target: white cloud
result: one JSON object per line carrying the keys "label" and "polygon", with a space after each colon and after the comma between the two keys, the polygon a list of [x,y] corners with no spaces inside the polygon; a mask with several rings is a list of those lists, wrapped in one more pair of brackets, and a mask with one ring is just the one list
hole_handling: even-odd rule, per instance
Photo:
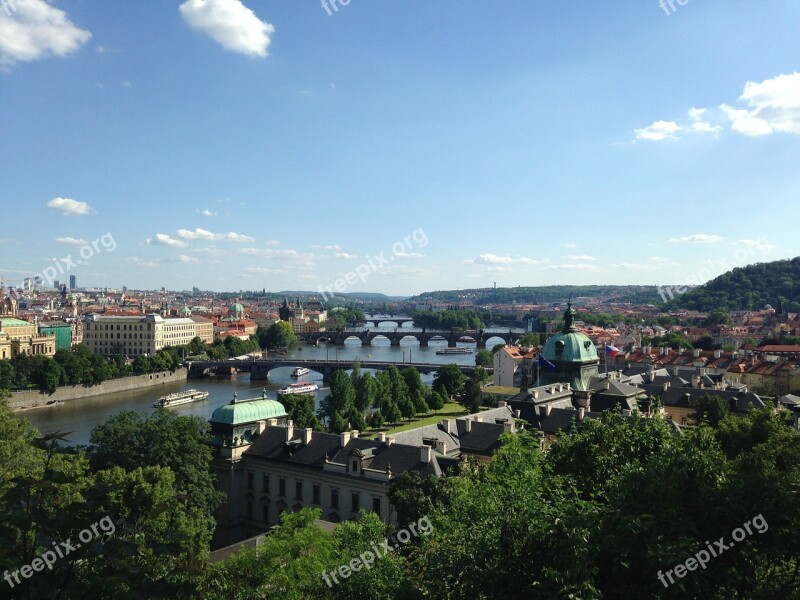
{"label": "white cloud", "polygon": [[178,7],[182,17],[187,24],[194,29],[204,32],[228,50],[246,55],[267,57],[272,35],[275,30],[273,25],[259,19],[253,11],[245,6],[240,0],[188,0]]}
{"label": "white cloud", "polygon": [[763,239],[762,240],[740,239],[733,244],[737,245],[742,246],[751,250],[756,250],[760,252],[765,253],[769,252],[775,249],[777,247]]}
{"label": "white cloud", "polygon": [[316,249],[320,249],[332,251],[341,251],[342,247],[341,246],[337,244],[332,244],[334,245],[312,245],[309,247]]}
{"label": "white cloud", "polygon": [[594,261],[599,260],[598,258],[588,255],[571,255],[564,257],[569,260],[580,261]]}
{"label": "white cloud", "polygon": [[595,271],[600,269],[595,265],[583,263],[579,263],[575,264],[568,264],[552,265],[544,268],[546,270],[591,270]]}
{"label": "white cloud", "polygon": [[128,260],[138,266],[145,268],[157,268],[159,265],[158,261],[149,261],[142,259],[138,257],[129,257]]}
{"label": "white cloud", "polygon": [[621,263],[612,266],[615,268],[625,270],[651,270],[656,268],[655,265],[649,264],[627,263]]}
{"label": "white cloud", "polygon": [[649,141],[678,140],[678,134],[683,128],[673,121],[657,121],[652,124],[644,128],[634,130],[635,139]]}
{"label": "white cloud", "polygon": [[696,234],[679,238],[672,238],[668,241],[671,243],[716,243],[721,241],[725,238],[719,235],[709,234]]}
{"label": "white cloud", "polygon": [[426,256],[425,255],[421,253],[409,252],[400,252],[398,253],[394,253],[393,256],[400,258],[423,258]]}
{"label": "white cloud", "polygon": [[500,256],[489,253],[485,253],[478,256],[476,259],[472,260],[472,263],[492,265],[525,264],[534,264],[541,261],[536,261],[527,257],[520,257]]}
{"label": "white cloud", "polygon": [[88,244],[87,240],[80,238],[75,238],[67,236],[68,237],[59,237],[54,239],[58,243],[77,246],[84,246]]}
{"label": "white cloud", "polygon": [[663,257],[656,256],[652,256],[648,259],[657,265],[672,266],[680,266],[680,263],[674,261]]}
{"label": "white cloud", "polygon": [[8,67],[18,62],[32,61],[52,56],[65,56],[74,52],[91,38],[91,33],[74,25],[65,12],[54,7],[43,0],[18,0],[13,3],[7,0],[0,3],[0,67]]}
{"label": "white cloud", "polygon": [[334,257],[347,260],[353,260],[358,258],[358,256],[356,255],[345,252],[337,252]]}
{"label": "white cloud", "polygon": [[252,256],[257,256],[270,258],[275,257],[293,257],[300,256],[296,250],[288,249],[260,248],[248,247],[237,250],[237,254]]}
{"label": "white cloud", "polygon": [[168,262],[179,262],[185,264],[191,264],[199,262],[199,259],[196,257],[191,257],[184,254],[180,254],[176,256],[164,260]]}
{"label": "white cloud", "polygon": [[214,217],[219,215],[216,211],[212,211],[207,208],[206,208],[201,211],[201,215],[208,217]]}
{"label": "white cloud", "polygon": [[185,247],[189,244],[181,240],[174,238],[167,234],[157,233],[155,239],[148,238],[144,241],[146,245],[159,245],[173,247]]}
{"label": "white cloud", "polygon": [[195,228],[194,230],[178,229],[177,234],[178,237],[185,240],[207,240],[211,241],[224,240],[239,242],[251,242],[256,241],[251,237],[233,232],[223,233],[216,233],[200,228]]}
{"label": "white cloud", "polygon": [[47,203],[47,207],[60,211],[66,216],[75,215],[85,216],[91,214],[91,208],[88,203],[66,198],[57,197],[51,200]]}
{"label": "white cloud", "polygon": [[720,106],[730,120],[732,130],[745,136],[759,136],[779,132],[800,135],[800,73],[795,72],[789,75],[784,74],[758,83],[748,80],[739,101],[748,105],[749,109],[736,109],[726,104]]}

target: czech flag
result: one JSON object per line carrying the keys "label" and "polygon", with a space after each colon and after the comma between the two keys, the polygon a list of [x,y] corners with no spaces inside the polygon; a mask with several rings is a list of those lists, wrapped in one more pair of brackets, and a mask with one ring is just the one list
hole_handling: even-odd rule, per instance
{"label": "czech flag", "polygon": [[555,364],[548,360],[541,354],[539,354],[537,359],[539,367],[544,367],[554,371],[557,368]]}
{"label": "czech flag", "polygon": [[621,350],[615,347],[610,345],[606,345],[606,355],[613,356],[611,357],[616,357],[621,351]]}

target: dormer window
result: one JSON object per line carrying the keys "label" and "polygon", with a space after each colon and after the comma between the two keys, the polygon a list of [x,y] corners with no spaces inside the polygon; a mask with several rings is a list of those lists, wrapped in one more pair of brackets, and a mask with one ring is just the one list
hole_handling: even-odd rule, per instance
{"label": "dormer window", "polygon": [[352,462],[352,472],[357,473],[358,471],[358,461],[357,459],[353,459]]}

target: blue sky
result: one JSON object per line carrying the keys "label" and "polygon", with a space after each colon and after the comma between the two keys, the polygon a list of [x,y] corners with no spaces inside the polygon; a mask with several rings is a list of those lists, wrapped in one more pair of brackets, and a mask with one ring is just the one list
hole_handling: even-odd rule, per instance
{"label": "blue sky", "polygon": [[800,4],[792,1],[740,2],[693,0],[659,6],[659,0],[607,2],[587,1],[355,0],[326,9],[316,0],[141,0],[125,3],[94,0],[0,0],[0,277],[12,283],[60,264],[59,280],[76,273],[80,285],[184,289],[323,289],[352,274],[339,290],[409,294],[433,289],[550,284],[697,283],[735,265],[798,256],[797,224],[800,213]]}

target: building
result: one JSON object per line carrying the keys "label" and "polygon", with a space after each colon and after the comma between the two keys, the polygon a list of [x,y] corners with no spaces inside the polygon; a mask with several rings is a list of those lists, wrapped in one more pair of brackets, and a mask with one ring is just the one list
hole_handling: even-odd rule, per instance
{"label": "building", "polygon": [[564,315],[564,325],[561,332],[550,337],[542,350],[542,354],[545,360],[556,367],[554,368],[540,367],[540,384],[566,382],[577,392],[588,392],[592,377],[599,375],[599,359],[594,343],[576,328],[573,323],[576,312],[569,303]]}
{"label": "building", "polygon": [[68,350],[72,347],[73,331],[72,324],[61,321],[53,321],[45,324],[40,324],[39,333],[47,336],[51,335],[55,337],[56,346],[55,347],[56,351],[61,350]]}
{"label": "building", "polygon": [[93,352],[106,356],[122,355],[131,357],[154,354],[166,346],[176,346],[188,344],[196,337],[209,344],[213,342],[213,322],[199,317],[179,318],[167,318],[153,314],[142,316],[107,316],[91,314],[83,318],[83,341]]}
{"label": "building", "polygon": [[0,317],[0,359],[7,359],[12,358],[20,354],[53,356],[56,351],[56,335],[48,335],[40,333],[36,324],[13,317]]}
{"label": "building", "polygon": [[220,490],[225,493],[226,501],[218,510],[215,546],[227,545],[260,533],[279,523],[281,512],[309,507],[320,508],[324,521],[335,522],[356,518],[361,510],[374,512],[386,523],[396,523],[396,515],[389,501],[390,486],[405,471],[415,471],[424,477],[441,476],[448,467],[456,467],[467,455],[485,463],[500,445],[499,438],[503,433],[517,431],[511,408],[504,405],[496,409],[389,436],[381,432],[376,439],[364,439],[355,431],[332,434],[296,428],[279,402],[267,398],[265,390],[260,398],[233,401],[213,411],[210,423],[216,453],[212,465]]}
{"label": "building", "polygon": [[69,282],[69,290],[73,290],[77,289],[76,276],[77,275],[70,275]]}

